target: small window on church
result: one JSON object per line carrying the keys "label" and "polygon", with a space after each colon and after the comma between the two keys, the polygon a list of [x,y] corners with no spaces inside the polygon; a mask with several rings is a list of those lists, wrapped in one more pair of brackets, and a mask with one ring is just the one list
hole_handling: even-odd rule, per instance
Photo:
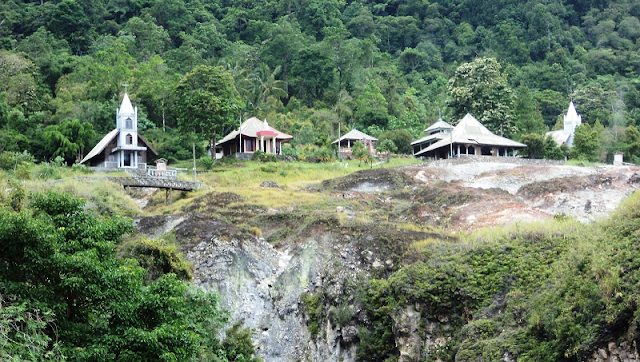
{"label": "small window on church", "polygon": [[126,137],[126,144],[131,145],[133,142],[133,138],[131,134],[128,134]]}
{"label": "small window on church", "polygon": [[131,118],[127,118],[125,122],[126,123],[126,127],[127,129],[131,129],[133,128],[132,124],[132,120]]}

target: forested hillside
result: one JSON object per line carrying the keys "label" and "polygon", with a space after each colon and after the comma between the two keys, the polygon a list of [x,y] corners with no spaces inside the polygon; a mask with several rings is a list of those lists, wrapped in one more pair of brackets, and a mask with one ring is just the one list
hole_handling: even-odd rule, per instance
{"label": "forested hillside", "polygon": [[4,0],[0,6],[0,151],[28,152],[40,161],[60,156],[72,163],[114,126],[114,112],[128,83],[131,99],[139,108],[145,134],[165,158],[188,158],[195,135],[177,130],[194,128],[187,120],[197,115],[187,113],[191,95],[176,91],[181,82],[197,76],[198,66],[219,66],[224,78],[234,83],[233,111],[227,112],[226,131],[237,124],[238,117],[256,116],[268,119],[276,128],[294,135],[294,143],[326,147],[341,129],[356,127],[373,135],[398,141],[418,137],[425,126],[436,120],[441,112],[445,120],[453,122],[469,110],[492,129],[502,129],[516,139],[552,129],[572,98],[588,126],[586,132],[601,148],[581,157],[605,160],[614,150],[625,150],[630,158],[638,156],[640,135],[634,127],[640,120],[640,81],[636,78],[640,70],[640,3],[631,0],[545,1],[411,0],[288,0],[61,0]]}

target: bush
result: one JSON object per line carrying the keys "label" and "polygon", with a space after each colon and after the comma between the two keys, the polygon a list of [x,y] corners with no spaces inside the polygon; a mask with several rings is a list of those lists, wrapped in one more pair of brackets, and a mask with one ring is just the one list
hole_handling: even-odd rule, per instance
{"label": "bush", "polygon": [[6,170],[17,169],[17,166],[21,164],[33,164],[35,161],[33,156],[29,152],[25,151],[21,153],[19,152],[10,152],[6,151],[1,153],[0,154],[0,169]]}
{"label": "bush", "polygon": [[259,151],[254,152],[252,156],[252,160],[256,160],[262,162],[277,162],[277,158],[276,155],[272,154],[268,154],[262,151],[258,150]]}
{"label": "bush", "polygon": [[287,156],[297,156],[297,151],[294,147],[288,146],[282,146],[281,153],[282,155]]}
{"label": "bush", "polygon": [[78,172],[79,173],[86,174],[91,173],[91,172],[86,165],[77,163],[74,163],[71,167],[72,171]]}
{"label": "bush", "polygon": [[335,161],[335,153],[330,150],[326,148],[321,148],[316,150],[314,155],[317,161],[318,162],[327,163]]}
{"label": "bush", "polygon": [[205,156],[199,159],[199,161],[201,166],[206,170],[211,170],[214,166],[216,164],[216,160],[212,159],[211,157]]}
{"label": "bush", "polygon": [[44,180],[53,179],[57,179],[61,178],[60,173],[60,168],[57,164],[53,163],[43,163],[35,170],[37,178]]}
{"label": "bush", "polygon": [[384,132],[379,138],[380,143],[386,140],[391,140],[396,145],[398,154],[412,154],[412,149],[411,144],[413,137],[408,131],[404,130],[390,130]]}

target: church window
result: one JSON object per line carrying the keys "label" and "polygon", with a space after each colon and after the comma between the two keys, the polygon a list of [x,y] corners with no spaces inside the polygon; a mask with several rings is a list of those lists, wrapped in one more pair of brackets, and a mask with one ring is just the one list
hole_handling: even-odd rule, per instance
{"label": "church window", "polygon": [[126,137],[126,144],[130,145],[133,144],[133,138],[131,134],[128,134]]}
{"label": "church window", "polygon": [[125,122],[126,124],[126,126],[124,126],[128,129],[132,129],[133,128],[132,124],[132,120],[131,118],[127,118]]}

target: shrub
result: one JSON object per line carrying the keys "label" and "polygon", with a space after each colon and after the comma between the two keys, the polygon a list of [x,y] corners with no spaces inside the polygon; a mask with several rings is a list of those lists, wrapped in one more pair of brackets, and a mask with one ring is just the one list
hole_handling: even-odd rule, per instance
{"label": "shrub", "polygon": [[256,160],[262,162],[277,162],[277,158],[276,155],[272,154],[268,154],[262,151],[258,150],[252,155],[252,160]]}
{"label": "shrub", "polygon": [[79,173],[86,174],[91,173],[91,172],[86,165],[77,163],[74,163],[71,167],[72,171],[78,172]]}
{"label": "shrub", "polygon": [[53,179],[60,179],[60,167],[54,163],[41,163],[36,170],[36,174],[37,178],[44,180]]}
{"label": "shrub", "polygon": [[19,152],[9,152],[8,151],[0,153],[0,169],[6,170],[17,169],[17,166],[21,164],[33,164],[35,160],[33,156],[29,152],[25,151],[21,153]]}
{"label": "shrub", "polygon": [[206,156],[204,157],[203,157],[199,160],[202,167],[206,170],[211,170],[214,166],[216,164],[216,160],[215,160],[210,157]]}
{"label": "shrub", "polygon": [[297,156],[297,151],[295,148],[288,146],[282,146],[281,154],[285,156]]}

